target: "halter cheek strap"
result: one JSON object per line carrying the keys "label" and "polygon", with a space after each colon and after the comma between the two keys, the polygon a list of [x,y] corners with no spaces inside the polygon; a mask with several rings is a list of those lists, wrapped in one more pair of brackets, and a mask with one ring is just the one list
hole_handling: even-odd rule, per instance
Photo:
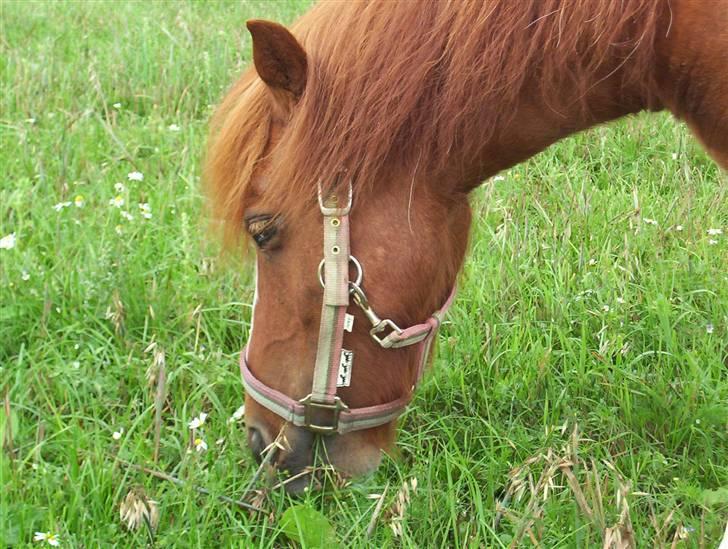
{"label": "halter cheek strap", "polygon": [[[401,414],[411,399],[411,392],[393,401],[373,406],[351,409],[337,395],[337,383],[340,368],[352,354],[342,348],[350,294],[354,303],[360,308],[371,325],[370,336],[384,349],[418,345],[418,370],[413,389],[421,378],[433,339],[455,295],[454,287],[443,306],[424,322],[401,330],[391,319],[382,319],[374,312],[362,288],[363,272],[361,265],[349,252],[349,216],[352,200],[352,190],[349,184],[346,204],[339,208],[336,194],[325,202],[319,190],[319,206],[323,216],[324,236],[324,257],[319,267],[319,278],[324,290],[320,326],[311,393],[300,400],[296,400],[266,385],[254,376],[248,364],[247,347],[241,352],[240,365],[245,391],[257,402],[290,423],[321,434],[343,433],[371,428],[391,422]],[[354,264],[357,274],[354,281],[349,280],[349,262]],[[322,416],[331,420],[320,424]]]}

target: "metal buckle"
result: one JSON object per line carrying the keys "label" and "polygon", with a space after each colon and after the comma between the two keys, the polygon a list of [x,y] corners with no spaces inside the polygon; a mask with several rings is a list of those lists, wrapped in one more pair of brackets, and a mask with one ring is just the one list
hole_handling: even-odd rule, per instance
{"label": "metal buckle", "polygon": [[[392,333],[402,334],[402,330],[390,319],[383,319],[370,330],[370,335],[381,347],[386,348],[391,347],[391,342],[389,346],[385,340]],[[390,329],[387,334],[382,337],[378,336],[378,334],[388,329]]]}
{"label": "metal buckle", "polygon": [[[312,394],[310,394],[299,401],[304,407],[304,423],[303,427],[317,433],[326,435],[338,432],[339,417],[342,410],[348,410],[348,406],[342,402],[338,396],[334,396],[334,403],[329,403],[319,402],[313,399]],[[331,425],[320,425],[312,423],[311,416],[313,409],[328,410],[333,411],[333,419]]]}
{"label": "metal buckle", "polygon": [[[321,182],[319,179],[318,186],[318,200],[321,212],[325,216],[344,216],[349,214],[351,208],[353,195],[351,180],[348,183],[348,199],[346,205],[342,207],[329,207],[325,205],[322,190]],[[333,195],[333,200],[337,200],[336,195]]]}

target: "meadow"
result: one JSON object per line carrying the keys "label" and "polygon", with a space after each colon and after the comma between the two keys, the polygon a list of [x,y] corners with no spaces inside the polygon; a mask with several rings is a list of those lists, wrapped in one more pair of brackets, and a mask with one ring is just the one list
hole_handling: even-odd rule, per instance
{"label": "meadow", "polygon": [[[401,423],[397,450],[372,477],[291,498],[279,488],[257,493],[256,502],[265,512],[251,512],[216,497],[244,499],[256,466],[246,447],[244,423],[235,413],[244,401],[236,358],[248,333],[253,291],[251,265],[236,254],[224,256],[206,228],[200,173],[209,118],[217,101],[250,61],[250,40],[243,22],[250,17],[290,22],[309,5],[303,0],[267,2],[38,2],[5,0],[0,6],[0,377],[0,546],[42,546],[49,541],[33,541],[36,531],[56,535],[62,547],[156,546],[161,547],[277,547],[297,544],[291,539],[326,530],[329,544],[356,547],[602,547],[716,547],[728,520],[728,181],[683,125],[666,114],[640,115],[567,139],[529,161],[490,180],[472,195],[475,224],[458,297],[441,333],[432,367]],[[158,503],[159,524],[153,537],[146,528],[128,531],[119,518],[120,506],[132,488]],[[292,533],[281,518],[293,505],[312,517]],[[162,363],[166,377],[164,397],[154,407]],[[162,480],[127,463],[172,475],[179,483]],[[188,424],[202,412],[208,415],[193,435]]]}

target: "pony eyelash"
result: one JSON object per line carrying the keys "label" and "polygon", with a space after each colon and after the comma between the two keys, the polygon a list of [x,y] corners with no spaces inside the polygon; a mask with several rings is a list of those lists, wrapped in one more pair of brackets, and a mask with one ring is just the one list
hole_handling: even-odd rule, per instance
{"label": "pony eyelash", "polygon": [[268,241],[276,235],[278,229],[272,216],[268,215],[259,215],[246,220],[246,228],[258,247],[262,249]]}

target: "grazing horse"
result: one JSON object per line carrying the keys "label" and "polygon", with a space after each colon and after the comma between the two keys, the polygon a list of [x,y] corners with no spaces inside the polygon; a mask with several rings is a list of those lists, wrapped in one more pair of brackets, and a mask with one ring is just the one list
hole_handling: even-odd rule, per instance
{"label": "grazing horse", "polygon": [[[229,91],[213,119],[205,176],[215,218],[222,222],[228,239],[247,232],[256,246],[256,284],[250,338],[240,362],[245,387],[248,442],[257,455],[283,430],[284,447],[274,460],[277,467],[296,474],[311,464],[317,447],[329,463],[348,476],[373,471],[394,441],[396,420],[411,397],[428,356],[429,345],[451,298],[466,251],[471,215],[467,196],[485,179],[528,158],[565,136],[632,113],[667,109],[686,122],[720,166],[728,169],[728,0],[521,0],[368,2],[353,0],[316,5],[290,29],[260,19],[246,23],[252,36],[254,64]],[[305,481],[289,484],[295,492]]]}

